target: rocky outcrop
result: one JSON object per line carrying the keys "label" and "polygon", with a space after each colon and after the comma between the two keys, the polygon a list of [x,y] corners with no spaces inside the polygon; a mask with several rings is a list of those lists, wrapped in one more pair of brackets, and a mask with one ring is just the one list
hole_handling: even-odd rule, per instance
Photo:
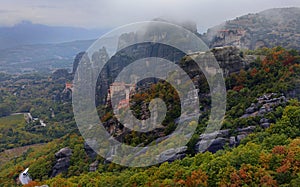
{"label": "rocky outcrop", "polygon": [[236,47],[231,46],[227,46],[223,47],[220,47],[212,49],[211,51],[222,69],[223,69],[225,77],[232,73],[238,72],[242,69],[246,67],[250,62],[246,61],[246,59],[244,59],[242,52]]}
{"label": "rocky outcrop", "polygon": [[60,69],[56,70],[54,73],[53,71],[52,78],[56,80],[57,80],[61,78],[68,78],[69,77],[69,73],[67,69]]}
{"label": "rocky outcrop", "polygon": [[[252,103],[250,107],[246,109],[245,113],[241,118],[253,117],[258,116],[262,116],[272,111],[278,106],[287,102],[287,98],[282,94],[278,95],[277,93],[268,93],[270,94],[266,94],[258,98],[256,103]],[[262,126],[267,126],[268,121],[264,120],[260,123],[265,125]]]}
{"label": "rocky outcrop", "polygon": [[81,52],[77,54],[74,60],[73,65],[72,73],[74,74],[75,73],[80,62],[82,58],[85,53],[86,52]]}
{"label": "rocky outcrop", "polygon": [[[181,52],[166,46],[154,44],[147,44],[140,44],[131,46],[122,50],[111,58],[101,72],[98,80],[99,84],[97,87],[97,94],[99,94],[97,97],[98,104],[103,104],[107,103],[106,98],[102,97],[107,95],[107,90],[109,89],[109,85],[112,83],[113,77],[117,77],[120,72],[125,67],[137,59],[141,59],[145,56],[156,56],[174,61],[179,64],[181,68],[185,70],[190,77],[195,81],[194,85],[203,85],[202,80],[203,77],[196,64],[191,60],[187,58],[183,58],[185,54]],[[232,73],[237,72],[244,68],[250,63],[248,57],[247,61],[239,49],[235,47],[224,47],[220,48],[212,49],[211,53],[216,56],[216,59],[220,65],[224,72],[226,76]],[[104,126],[110,134],[115,135],[117,140],[122,141],[126,135],[126,132],[131,132],[121,124],[114,118],[112,118],[103,123]],[[224,145],[224,141],[229,142],[229,137],[227,137],[226,140],[221,139],[213,143],[214,148],[208,148],[213,152],[218,149]],[[200,98],[205,98],[207,93],[203,93],[204,95],[200,96]],[[202,55],[201,53],[191,54],[194,55]],[[184,103],[189,103],[189,101],[184,101]],[[133,54],[130,56],[125,54]],[[183,61],[180,59],[184,59]],[[204,80],[206,82],[205,77]],[[88,148],[85,150],[89,150]]]}
{"label": "rocky outcrop", "polygon": [[95,172],[97,170],[99,163],[99,162],[100,161],[96,160],[98,153],[94,151],[92,147],[96,147],[97,142],[95,140],[87,139],[84,143],[84,149],[89,158],[93,161],[89,166],[89,171],[91,172]]}
{"label": "rocky outcrop", "polygon": [[269,128],[270,127],[270,123],[269,119],[263,118],[260,120],[260,126],[263,128]]}
{"label": "rocky outcrop", "polygon": [[[241,141],[245,138],[250,134],[253,133],[258,126],[248,126],[243,128],[231,129],[227,129],[218,131],[211,133],[205,134],[201,134],[197,143],[195,147],[195,151],[196,153],[205,151],[209,151],[213,153],[217,152],[219,150],[223,149],[226,144],[232,147],[239,145]],[[277,106],[284,105],[287,101],[285,96],[281,94],[273,93],[268,93],[270,94],[265,94],[258,98],[256,103],[252,103],[250,107],[245,110],[245,114],[241,118],[253,117],[258,116],[262,117],[259,122],[259,126],[264,129],[269,128],[271,124],[270,120],[264,117],[268,113],[275,110]],[[205,145],[208,144],[208,147],[204,150],[202,150],[203,145]]]}
{"label": "rocky outcrop", "polygon": [[[196,53],[187,55],[180,51],[171,47],[160,44],[150,43],[143,43],[141,44],[132,45],[119,51],[118,53],[111,57],[101,71],[98,79],[96,101],[97,99],[97,105],[103,105],[107,104],[107,98],[104,97],[108,95],[109,89],[114,80],[126,66],[135,61],[147,57],[158,57],[163,58],[178,64],[181,68],[185,70],[192,80],[196,81],[195,85],[202,85],[200,79],[203,78],[198,66],[189,58],[183,58],[193,55],[203,55],[200,53]],[[230,74],[238,72],[249,64],[254,58],[249,57],[245,58],[243,54],[237,47],[221,47],[213,49],[207,53],[214,55],[220,66],[223,70],[226,77]],[[113,118],[106,121],[103,125],[108,131],[118,139],[122,139],[127,132],[125,127],[121,125]],[[222,131],[223,134],[215,141],[213,142],[208,150],[214,152],[221,148],[230,141],[229,132]],[[126,45],[126,43],[134,41],[136,37],[135,33],[126,33],[121,36],[119,40],[119,49]],[[163,153],[156,159],[162,160],[166,158],[172,159],[173,158],[180,158],[184,156],[184,152],[174,153],[174,150],[170,150]],[[102,60],[106,57],[98,53],[92,55],[94,59]],[[87,146],[85,146],[87,153],[91,158],[93,153]],[[239,142],[236,137],[231,139],[231,144],[234,145]],[[167,37],[163,35],[159,36],[153,35],[153,37]],[[87,59],[87,63],[90,63],[90,59]],[[188,104],[189,100],[184,102]],[[199,138],[203,140],[203,137]]]}
{"label": "rocky outcrop", "polygon": [[[257,56],[249,56],[251,55],[244,56],[241,50],[236,47],[232,46],[225,46],[223,47],[217,47],[210,50],[211,54],[215,59],[218,63],[220,67],[223,71],[223,75],[226,77],[232,73],[236,73],[248,66],[250,63],[255,61],[256,57]],[[202,58],[203,55],[204,59],[206,54],[208,53],[203,53],[202,52],[198,53],[194,53],[189,55],[183,58],[185,59],[181,64],[185,70],[188,70],[193,75],[197,73],[194,71],[199,71],[199,69],[195,63],[191,63],[193,62],[191,58],[187,58],[190,56],[194,58]]]}
{"label": "rocky outcrop", "polygon": [[287,98],[298,98],[296,99],[300,100],[300,82],[298,79],[297,82],[296,81],[295,86],[292,90],[287,93]]}
{"label": "rocky outcrop", "polygon": [[51,177],[54,177],[59,174],[63,172],[67,171],[70,165],[70,158],[72,155],[72,150],[70,148],[66,147],[64,148],[63,148],[56,153],[55,152],[56,163],[53,167]]}
{"label": "rocky outcrop", "polygon": [[97,156],[97,154],[91,147],[91,146],[93,147],[97,147],[94,145],[98,143],[94,140],[86,140],[84,143],[84,149],[89,158],[92,158],[90,159],[95,160]]}
{"label": "rocky outcrop", "polygon": [[[256,128],[256,126],[250,126],[243,128],[231,129],[227,129],[218,131],[211,133],[205,134],[201,134],[197,143],[195,146],[195,151],[196,153],[208,151],[214,153],[215,153],[219,150],[222,150],[226,144],[230,146],[231,147],[237,146],[241,141],[243,139],[249,134],[253,132]],[[208,147],[204,150],[203,151],[203,147]]]}
{"label": "rocky outcrop", "polygon": [[91,172],[95,172],[97,170],[99,163],[99,161],[97,160],[95,161],[89,165],[89,171]]}
{"label": "rocky outcrop", "polygon": [[174,148],[166,150],[167,151],[164,151],[158,155],[156,159],[160,162],[166,161],[171,162],[175,161],[176,160],[184,158],[186,155],[185,153],[187,149],[187,146],[182,146],[184,147],[180,147],[175,149]]}
{"label": "rocky outcrop", "polygon": [[300,49],[300,30],[298,29],[300,25],[299,19],[300,17],[300,8],[281,8],[279,9],[272,9],[268,10],[255,14],[250,14],[236,18],[236,19],[228,21],[221,25],[208,29],[207,33],[201,36],[202,38],[211,48],[229,45],[247,49],[255,49],[265,47],[270,47],[281,46],[285,48],[294,49]]}
{"label": "rocky outcrop", "polygon": [[[215,138],[217,139],[207,139],[209,140],[203,139],[199,140],[195,147],[195,152],[197,153],[205,151],[208,151],[214,153],[218,151],[219,150],[223,149],[223,148],[226,144],[228,140],[226,138],[220,137]],[[207,144],[209,145],[206,150],[202,150],[202,147]]]}
{"label": "rocky outcrop", "polygon": [[176,63],[180,63],[179,62],[185,54],[174,48],[164,45],[160,44],[146,43],[141,43],[143,44],[138,44],[130,46],[121,50],[116,54],[109,59],[107,63],[102,70],[99,76],[98,80],[97,89],[98,97],[97,101],[102,104],[106,104],[106,98],[102,96],[107,96],[107,91],[114,80],[126,66],[139,59],[150,57],[158,57],[163,58]]}
{"label": "rocky outcrop", "polygon": [[[195,146],[195,152],[197,153],[205,151],[209,151],[213,153],[217,152],[219,150],[223,149],[223,148],[229,141],[228,137],[230,133],[230,129],[226,129],[224,130],[216,131],[211,133],[203,134],[200,135],[198,142]],[[205,147],[207,144],[208,146],[206,150],[202,150],[203,148],[202,149],[203,145]]]}
{"label": "rocky outcrop", "polygon": [[[266,114],[270,112],[275,110],[277,106],[284,105],[287,101],[286,97],[282,94],[272,93],[268,93],[270,94],[265,94],[257,99],[257,103],[252,103],[250,107],[246,109],[245,113],[241,118],[260,116],[262,117],[259,122],[259,126],[264,129],[269,128],[271,124],[270,120],[264,117]],[[239,135],[230,137],[230,146],[234,146],[238,145],[241,141],[241,140],[245,138],[257,128],[256,126],[247,126],[249,127],[235,129],[237,130],[234,131]]]}

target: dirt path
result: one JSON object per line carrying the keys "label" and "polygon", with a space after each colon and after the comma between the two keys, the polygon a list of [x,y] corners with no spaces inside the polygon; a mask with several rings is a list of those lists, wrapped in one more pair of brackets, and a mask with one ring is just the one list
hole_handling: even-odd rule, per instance
{"label": "dirt path", "polygon": [[40,147],[41,146],[45,144],[32,144],[34,145],[29,145],[15,148],[6,150],[0,153],[0,167],[6,163],[7,162],[16,157],[19,157],[20,156],[30,148]]}

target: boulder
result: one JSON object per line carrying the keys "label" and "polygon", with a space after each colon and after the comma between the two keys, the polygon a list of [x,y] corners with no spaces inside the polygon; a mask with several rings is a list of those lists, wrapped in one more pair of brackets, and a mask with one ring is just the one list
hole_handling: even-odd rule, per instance
{"label": "boulder", "polygon": [[66,147],[64,148],[63,148],[56,153],[55,154],[56,159],[56,164],[53,166],[52,171],[51,177],[54,177],[59,174],[63,172],[67,171],[70,165],[70,158],[72,155],[72,150],[70,148]]}
{"label": "boulder", "polygon": [[256,110],[256,108],[254,107],[250,107],[246,109],[246,113],[249,114],[251,114],[255,112]]}
{"label": "boulder", "polygon": [[201,134],[199,138],[202,140],[210,140],[216,137],[217,137],[218,133],[216,130],[215,132],[206,134]]}
{"label": "boulder", "polygon": [[238,128],[237,131],[238,132],[241,134],[248,134],[254,131],[256,127],[254,126],[247,126],[249,127],[242,128]]}
{"label": "boulder", "polygon": [[164,151],[158,155],[156,159],[160,161],[168,161],[170,162],[175,161],[175,160],[184,158],[187,155],[184,153],[187,149],[187,146],[182,146],[184,147],[175,148],[177,149],[172,148],[165,151]]}
{"label": "boulder", "polygon": [[62,158],[58,159],[56,163],[52,169],[52,172],[51,177],[54,177],[60,173],[67,171],[70,165],[70,158],[68,157],[64,157],[66,158]]}
{"label": "boulder", "polygon": [[240,117],[241,118],[247,118],[252,116],[249,114],[245,114]]}
{"label": "boulder", "polygon": [[167,160],[169,162],[174,162],[175,160],[179,160],[183,159],[186,155],[185,153],[180,153],[182,154],[176,154],[176,155],[172,157]]}
{"label": "boulder", "polygon": [[259,110],[258,114],[261,115],[263,115],[267,113],[267,110],[265,106],[262,106]]}
{"label": "boulder", "polygon": [[186,151],[188,147],[187,146],[183,146],[183,147],[176,148],[175,151],[177,153],[181,153]]}
{"label": "boulder", "polygon": [[230,130],[231,129],[223,129],[225,130],[220,130],[219,132],[219,136],[225,137],[229,136]]}
{"label": "boulder", "polygon": [[64,148],[63,148],[56,153],[55,152],[55,157],[58,158],[70,157],[72,154],[72,150],[70,148],[66,147]]}
{"label": "boulder", "polygon": [[263,123],[259,125],[263,128],[269,128],[270,127],[270,123]]}
{"label": "boulder", "polygon": [[231,136],[229,140],[229,144],[231,147],[235,146],[237,142],[236,143],[236,138],[233,136]]}
{"label": "boulder", "polygon": [[263,118],[260,120],[260,124],[267,123],[269,122],[269,119]]}
{"label": "boulder", "polygon": [[89,171],[91,172],[95,172],[97,170],[99,163],[99,161],[97,160],[95,161],[89,165]]}
{"label": "boulder", "polygon": [[214,153],[218,151],[219,150],[223,149],[223,148],[227,142],[227,139],[219,137],[213,140],[200,140],[196,145],[195,150],[197,153],[202,151],[203,147],[207,147],[205,151],[208,151]]}
{"label": "boulder", "polygon": [[[274,110],[277,106],[281,104],[285,104],[287,101],[287,99],[282,93],[279,97],[279,94],[275,93],[267,93],[269,94],[265,94],[257,98],[257,103],[252,103],[250,107],[245,110],[245,114],[244,114],[239,118],[245,118],[259,116],[263,116],[268,113]],[[262,121],[259,123],[268,123],[268,121]],[[263,105],[259,108],[258,107],[259,105]],[[264,120],[266,119],[261,119]]]}
{"label": "boulder", "polygon": [[246,138],[247,135],[243,134],[241,134],[237,136],[237,143],[239,144],[240,143],[242,139]]}
{"label": "boulder", "polygon": [[210,133],[205,134],[201,134],[199,138],[199,139],[208,140],[215,139],[213,138],[220,137],[225,137],[229,136],[230,130],[231,129],[224,129],[226,130],[221,130]]}
{"label": "boulder", "polygon": [[96,144],[96,141],[88,140],[87,139],[84,143],[84,149],[86,153],[89,157],[90,158],[94,160],[95,158],[96,160],[97,154],[91,147],[91,145],[92,147],[95,142]]}
{"label": "boulder", "polygon": [[219,138],[215,139],[212,143],[207,149],[208,151],[214,153],[218,151],[219,150],[223,149],[223,147],[224,147],[226,143],[226,139],[224,138]]}

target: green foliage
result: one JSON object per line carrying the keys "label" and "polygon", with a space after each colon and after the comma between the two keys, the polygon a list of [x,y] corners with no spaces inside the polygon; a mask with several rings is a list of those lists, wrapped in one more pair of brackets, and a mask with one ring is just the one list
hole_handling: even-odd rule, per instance
{"label": "green foliage", "polygon": [[299,136],[300,132],[300,107],[298,106],[288,106],[284,109],[282,118],[275,124],[271,126],[270,131],[271,133],[276,134],[274,133],[280,134],[284,134],[291,138],[295,138]]}
{"label": "green foliage", "polygon": [[6,116],[10,115],[11,111],[11,109],[9,105],[5,104],[0,104],[0,117]]}
{"label": "green foliage", "polygon": [[[271,49],[262,49],[252,52],[246,51],[242,55],[253,54],[266,56],[263,58],[259,58],[251,64],[249,69],[241,71],[228,77],[225,82],[228,89],[227,110],[223,128],[235,129],[252,125],[256,126],[255,132],[243,139],[240,145],[234,148],[227,148],[214,154],[207,152],[194,155],[194,146],[207,124],[209,113],[206,107],[210,103],[208,98],[201,99],[202,113],[197,130],[188,144],[188,153],[193,156],[188,156],[181,160],[143,168],[127,168],[114,164],[104,164],[102,158],[97,158],[100,163],[97,172],[88,172],[89,166],[93,161],[86,154],[83,147],[83,138],[72,132],[75,125],[72,114],[70,103],[66,102],[53,102],[50,95],[58,92],[61,87],[55,83],[43,82],[27,90],[22,90],[19,97],[12,96],[15,90],[9,92],[1,90],[0,102],[9,103],[13,112],[30,110],[33,115],[46,119],[50,126],[43,129],[32,128],[35,124],[26,124],[20,115],[7,118],[0,118],[1,138],[4,137],[11,142],[2,142],[9,147],[17,146],[32,134],[36,141],[41,134],[45,136],[43,140],[50,140],[58,137],[65,136],[50,142],[39,148],[28,151],[21,156],[8,162],[0,169],[0,183],[9,186],[16,185],[15,180],[26,167],[30,167],[30,173],[35,181],[52,186],[289,186],[299,186],[300,156],[300,102],[295,99],[291,100],[285,105],[280,105],[273,111],[264,116],[272,123],[270,128],[265,130],[259,127],[261,117],[240,118],[251,104],[256,102],[256,98],[266,93],[274,92],[288,95],[296,87],[300,72],[298,54],[294,51],[289,51],[279,47]],[[141,117],[142,105],[144,101],[149,102],[152,98],[159,97],[168,102],[170,111],[164,123],[166,127],[163,133],[168,134],[172,132],[175,127],[174,120],[180,113],[177,96],[170,90],[166,84],[160,83],[152,86],[150,91],[135,95],[133,108],[136,116]],[[52,167],[55,163],[54,153],[65,146],[71,148],[73,153],[68,171],[53,178],[49,178]],[[147,136],[133,132],[125,137],[125,142],[132,145],[137,145],[142,142],[149,143],[156,138],[155,133]],[[114,114],[108,112],[103,114],[103,121],[112,119]],[[42,92],[43,98],[34,94],[41,91],[41,85],[46,86],[46,91]],[[51,118],[50,107],[56,112],[56,118]]]}
{"label": "green foliage", "polygon": [[21,115],[16,115],[5,117],[0,118],[0,150],[2,150],[21,146],[28,145],[36,143],[41,143],[45,141],[44,135],[40,134],[36,134],[25,131],[24,127],[25,127],[26,122],[25,122],[23,114],[19,114]]}
{"label": "green foliage", "polygon": [[[53,100],[62,93],[64,84],[68,80],[50,80],[48,77],[40,75],[32,74],[16,76],[4,75],[1,74],[0,91],[0,117],[9,116],[6,118],[0,118],[0,135],[1,139],[0,144],[0,150],[38,143],[47,142],[65,135],[68,133],[76,131],[76,125],[73,117],[73,113],[71,103],[61,100]],[[41,127],[39,120],[26,123],[23,116],[24,115],[8,116],[13,113],[24,113],[30,112],[33,118],[38,118],[44,121],[48,125],[45,127]]]}

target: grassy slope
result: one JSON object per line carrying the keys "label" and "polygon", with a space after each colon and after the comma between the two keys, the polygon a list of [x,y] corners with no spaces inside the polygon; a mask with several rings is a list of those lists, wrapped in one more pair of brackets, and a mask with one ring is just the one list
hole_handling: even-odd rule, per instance
{"label": "grassy slope", "polygon": [[25,131],[25,127],[26,123],[23,114],[18,114],[20,115],[14,115],[0,118],[0,149],[7,149],[28,144],[31,144],[35,142],[35,140],[40,138],[44,135],[40,134],[35,134]]}

